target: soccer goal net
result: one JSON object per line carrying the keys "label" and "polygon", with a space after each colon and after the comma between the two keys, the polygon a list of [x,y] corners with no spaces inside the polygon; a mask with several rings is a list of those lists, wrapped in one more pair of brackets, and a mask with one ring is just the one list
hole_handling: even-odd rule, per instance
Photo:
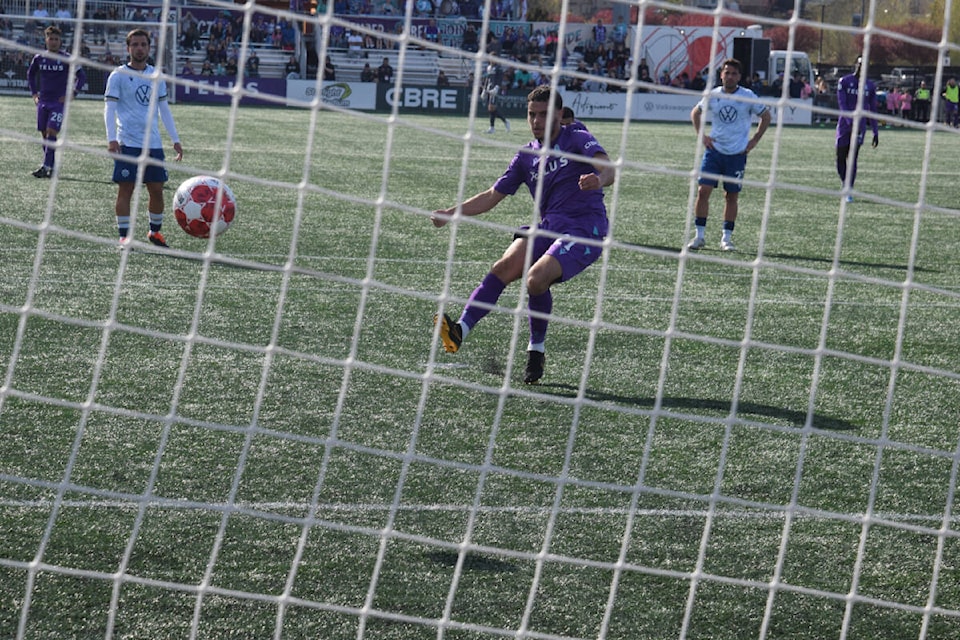
{"label": "soccer goal net", "polygon": [[[710,3],[377,2],[367,3],[26,4],[3,16],[0,186],[0,634],[6,637],[426,639],[950,638],[960,635],[960,532],[954,512],[960,453],[960,241],[956,183],[956,14],[952,3]],[[118,191],[104,129],[103,83],[127,55],[125,34],[136,27],[152,34],[151,92],[166,86],[184,156],[176,162],[169,133],[145,94],[147,125],[159,124],[169,174],[162,200],[138,187],[131,196],[130,242],[117,246]],[[236,219],[222,235],[201,239],[180,231],[173,197],[178,185],[198,175],[219,178],[236,196]],[[87,75],[85,90],[66,93],[58,136],[43,138],[28,91],[31,60],[40,53]],[[577,226],[594,174],[615,178],[604,188],[607,234]],[[563,99],[586,134],[550,109],[543,130],[527,94],[543,83]],[[64,30],[63,52],[46,52],[42,28],[54,21]],[[47,146],[55,151],[52,171],[31,176]],[[159,225],[169,247],[147,241],[148,225]],[[741,61],[740,77],[729,84],[728,57]],[[467,308],[467,336],[453,326]],[[545,294],[539,282],[560,273]]]}

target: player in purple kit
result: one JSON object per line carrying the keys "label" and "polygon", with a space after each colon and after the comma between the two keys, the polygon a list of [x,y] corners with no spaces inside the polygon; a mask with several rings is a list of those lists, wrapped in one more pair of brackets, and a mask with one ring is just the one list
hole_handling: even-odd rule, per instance
{"label": "player in purple kit", "polygon": [[[52,178],[55,156],[55,146],[63,121],[65,103],[68,87],[70,67],[69,63],[47,54],[54,54],[66,58],[70,56],[67,52],[61,51],[62,37],[61,29],[56,26],[48,26],[44,32],[47,52],[34,56],[27,70],[28,86],[37,109],[37,127],[43,138],[44,157],[41,166],[31,174],[37,178]],[[82,89],[86,82],[85,71],[78,65],[75,69],[73,92],[74,96]]]}
{"label": "player in purple kit", "polygon": [[[873,134],[872,147],[876,148],[879,144],[878,129],[878,120],[874,117],[867,117],[867,112],[877,113],[876,85],[871,79],[864,79],[864,92],[861,101],[860,90],[860,77],[863,61],[861,55],[857,59],[852,73],[842,77],[838,84],[838,108],[842,114],[838,119],[836,130],[836,160],[837,172],[845,188],[849,182],[849,189],[853,188],[857,173],[859,149],[863,145],[868,122],[872,127]],[[853,137],[854,120],[853,113],[862,107],[859,119],[859,124],[852,156],[852,165],[848,166],[850,160]],[[846,198],[846,202],[853,202],[853,196],[848,194]]]}
{"label": "player in purple kit", "polygon": [[[496,303],[506,286],[523,276],[528,243],[533,243],[531,265],[526,274],[530,335],[524,383],[537,384],[543,375],[545,339],[552,302],[551,285],[572,279],[601,256],[600,242],[606,236],[608,223],[602,188],[614,184],[615,172],[604,149],[588,130],[561,126],[562,97],[547,86],[539,86],[528,94],[528,122],[535,139],[519,150],[501,177],[488,189],[455,206],[435,211],[431,219],[436,228],[444,226],[458,210],[462,216],[474,216],[487,212],[525,184],[536,200],[538,183],[542,179],[539,207],[540,221],[536,228],[523,227],[471,296],[458,321],[454,322],[446,313],[433,319],[440,324],[440,336],[447,352],[455,353],[468,334]],[[547,152],[541,155],[546,147],[564,155]],[[550,131],[546,129],[548,118],[552,118]],[[556,235],[541,235],[540,229]],[[590,243],[577,241],[589,238]]]}

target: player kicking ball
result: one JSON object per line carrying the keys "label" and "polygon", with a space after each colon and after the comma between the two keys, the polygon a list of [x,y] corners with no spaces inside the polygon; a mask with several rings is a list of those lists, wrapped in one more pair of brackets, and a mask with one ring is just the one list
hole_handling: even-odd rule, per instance
{"label": "player kicking ball", "polygon": [[[524,383],[538,384],[544,374],[546,335],[549,315],[552,311],[552,284],[569,280],[587,268],[601,256],[600,243],[607,233],[608,223],[602,188],[613,184],[616,174],[603,147],[587,130],[561,126],[562,97],[548,86],[539,86],[528,94],[527,119],[535,139],[518,151],[501,177],[488,189],[453,207],[436,210],[430,219],[437,228],[442,227],[459,211],[462,216],[475,216],[489,211],[525,184],[535,199],[538,180],[543,182],[539,204],[540,222],[535,228],[523,227],[471,295],[457,322],[446,314],[434,316],[445,351],[456,353],[470,332],[496,303],[506,286],[525,275],[528,298],[530,336]],[[524,275],[524,266],[529,242],[532,246],[531,266]],[[561,237],[540,235],[541,229]],[[582,157],[574,160],[567,153]]]}

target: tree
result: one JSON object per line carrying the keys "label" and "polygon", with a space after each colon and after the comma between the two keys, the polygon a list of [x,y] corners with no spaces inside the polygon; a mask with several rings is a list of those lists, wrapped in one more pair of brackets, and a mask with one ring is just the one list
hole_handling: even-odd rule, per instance
{"label": "tree", "polygon": [[[793,49],[796,51],[803,51],[809,53],[817,50],[819,43],[820,31],[812,27],[801,25],[796,27]],[[785,26],[778,26],[764,31],[764,37],[769,38],[771,42],[771,48],[777,50],[787,50],[789,42],[789,28]]]}
{"label": "tree", "polygon": [[[874,64],[901,65],[906,66],[934,66],[937,62],[937,53],[936,44],[941,36],[941,29],[932,24],[915,20],[911,20],[902,24],[887,27],[889,30],[911,38],[930,42],[931,46],[916,44],[899,38],[888,36],[874,36],[870,42],[870,61]],[[863,36],[857,36],[859,45],[863,47]]]}
{"label": "tree", "polygon": [[[956,44],[960,43],[960,7],[956,3],[952,3],[951,13],[948,30],[948,38],[949,42]],[[934,0],[932,4],[930,16],[932,24],[942,31],[944,24],[946,9],[946,5],[945,0]]]}

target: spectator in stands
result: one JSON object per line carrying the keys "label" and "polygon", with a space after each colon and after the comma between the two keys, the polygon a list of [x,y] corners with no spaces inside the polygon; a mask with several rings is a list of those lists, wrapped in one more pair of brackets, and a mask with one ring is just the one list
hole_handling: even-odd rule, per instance
{"label": "spectator in stands", "polygon": [[943,88],[941,95],[944,99],[943,106],[943,112],[944,124],[954,128],[960,128],[960,88],[955,77],[950,77]]}
{"label": "spectator in stands", "polygon": [[203,61],[200,73],[201,76],[211,76],[215,75],[215,71],[209,60]]}
{"label": "spectator in stands", "polygon": [[197,22],[194,20],[184,27],[181,39],[181,46],[188,51],[193,51],[200,48],[200,34]]}
{"label": "spectator in stands", "polygon": [[630,53],[630,49],[622,43],[618,43],[613,46],[611,54],[614,65],[617,71],[617,77],[622,79],[628,77],[630,72],[629,67],[631,58]]}
{"label": "spectator in stands", "polygon": [[480,3],[476,0],[460,0],[459,7],[460,14],[466,19],[471,20],[482,18],[481,13],[482,3]]}
{"label": "spectator in stands", "polygon": [[649,65],[647,64],[645,56],[639,60],[637,71],[637,76],[638,78],[646,76],[646,77],[650,77]]}
{"label": "spectator in stands", "polygon": [[31,34],[35,33],[37,29],[42,29],[46,27],[49,20],[49,13],[44,6],[43,2],[38,2],[34,10],[31,15],[32,19],[25,22],[24,27],[24,34]]}
{"label": "spectator in stands", "polygon": [[230,76],[236,76],[238,71],[238,67],[236,58],[230,57],[227,61],[224,67],[224,71],[225,75]]}
{"label": "spectator in stands", "polygon": [[439,44],[439,30],[435,19],[431,18],[424,30],[424,39],[433,44]]}
{"label": "spectator in stands", "polygon": [[469,52],[477,52],[479,47],[477,32],[473,25],[468,23],[463,34],[462,41],[462,50]]}
{"label": "spectator in stands", "polygon": [[374,71],[370,66],[369,62],[366,62],[361,72],[360,81],[365,83],[376,82],[376,75]]}
{"label": "spectator in stands", "polygon": [[38,2],[36,7],[32,13],[32,17],[39,21],[46,21],[49,17],[49,13],[42,2]]}
{"label": "spectator in stands", "polygon": [[372,33],[366,33],[363,38],[363,49],[381,49],[385,48],[382,39],[377,38]]}
{"label": "spectator in stands", "polygon": [[390,63],[388,58],[384,57],[382,62],[377,71],[377,83],[392,83],[393,81],[394,70]]}
{"label": "spectator in stands", "polygon": [[218,53],[219,44],[217,40],[211,37],[208,41],[206,51],[206,55],[205,60],[214,63],[218,62],[219,58],[219,51]]}
{"label": "spectator in stands", "polygon": [[396,9],[393,4],[392,0],[382,0],[374,6],[374,10],[375,14],[380,15],[387,15],[387,16],[396,14]]}
{"label": "spectator in stands", "polygon": [[195,72],[189,59],[187,59],[184,64],[182,70],[181,74],[187,76],[191,75],[195,75]]}
{"label": "spectator in stands", "polygon": [[801,80],[799,72],[794,72],[790,78],[788,86],[788,94],[791,99],[801,99],[803,90],[803,84]]}
{"label": "spectator in stands", "polygon": [[249,77],[256,78],[260,76],[260,59],[255,49],[251,49],[250,48],[245,67],[246,75]]}
{"label": "spectator in stands", "polygon": [[323,74],[323,81],[336,81],[336,73],[335,66],[332,60],[329,55],[325,59]]}
{"label": "spectator in stands", "polygon": [[54,16],[56,20],[55,24],[60,27],[64,36],[68,36],[72,31],[72,14],[66,5],[61,5],[57,10]]}
{"label": "spectator in stands", "polygon": [[437,83],[437,88],[443,88],[450,87],[450,82],[443,69],[438,70]]}
{"label": "spectator in stands", "polygon": [[520,68],[515,71],[513,87],[519,89],[530,87],[531,83],[531,76],[528,70]]}
{"label": "spectator in stands", "polygon": [[105,36],[104,35],[105,31],[103,23],[107,18],[107,13],[102,5],[98,5],[94,11],[92,16],[95,22],[93,26],[93,30],[94,42],[97,44],[103,44]]}
{"label": "spectator in stands", "polygon": [[284,69],[284,74],[287,79],[300,79],[300,66],[299,61],[295,55],[290,55]]}
{"label": "spectator in stands", "polygon": [[348,46],[348,55],[351,57],[358,58],[362,56],[363,38],[360,33],[354,30],[348,30],[346,31]]}
{"label": "spectator in stands", "polygon": [[[256,20],[251,26],[250,38],[252,42],[261,44],[266,42],[269,32],[267,25],[263,16],[259,15]],[[318,12],[321,13],[318,7]]]}
{"label": "spectator in stands", "polygon": [[294,28],[292,23],[288,21],[281,21],[281,49],[288,51],[293,51],[296,43],[296,31]]}
{"label": "spectator in stands", "polygon": [[421,18],[429,16],[433,14],[434,8],[432,0],[415,0],[414,6],[415,10],[414,15]]}
{"label": "spectator in stands", "polygon": [[[814,85],[814,106],[825,107],[829,106],[828,96],[829,94],[829,87],[826,79],[822,76],[817,76]],[[828,121],[828,116],[822,115],[819,111],[815,111],[815,122],[819,124],[822,121]],[[899,101],[894,107],[893,115],[898,115],[897,109],[899,105]],[[754,92],[760,95],[755,89]],[[759,79],[759,75],[754,74]]]}
{"label": "spectator in stands", "polygon": [[577,64],[576,73],[578,75],[569,77],[566,85],[568,90],[578,92],[584,90],[584,84],[586,80],[586,76],[589,76],[590,71],[585,61],[581,59]]}
{"label": "spectator in stands", "polygon": [[512,27],[506,26],[500,38],[500,48],[501,54],[505,57],[510,57],[514,55],[514,49],[517,39],[517,35]]}
{"label": "spectator in stands", "polygon": [[784,75],[782,72],[777,74],[770,87],[772,94],[776,96],[781,96],[784,83]]}
{"label": "spectator in stands", "polygon": [[557,54],[558,40],[558,30],[554,29],[546,34],[545,38],[544,55],[548,60],[553,58]]}
{"label": "spectator in stands", "polygon": [[627,45],[628,28],[622,16],[617,19],[616,25],[611,29],[611,39],[614,45],[622,44]]}
{"label": "spectator in stands", "polygon": [[606,28],[603,24],[602,19],[597,18],[596,24],[593,28],[593,33],[594,41],[599,45],[605,45],[607,38],[607,32]]}
{"label": "spectator in stands", "polygon": [[899,114],[902,119],[908,120],[910,119],[913,105],[913,95],[908,90],[904,90],[900,95]]}
{"label": "spectator in stands", "polygon": [[0,18],[0,36],[9,40],[13,40],[13,24],[11,20],[6,18]]}
{"label": "spectator in stands", "polygon": [[655,91],[655,87],[651,86],[656,84],[653,78],[650,76],[649,69],[646,64],[639,65],[640,73],[638,77],[638,82],[644,84],[638,84],[636,87],[636,92],[641,93],[647,93]]}
{"label": "spectator in stands", "polygon": [[914,120],[921,122],[928,122],[930,115],[932,93],[925,80],[921,80],[920,84],[912,96],[910,102],[915,104],[908,105],[905,111],[909,114],[911,107],[915,107],[915,111]]}

